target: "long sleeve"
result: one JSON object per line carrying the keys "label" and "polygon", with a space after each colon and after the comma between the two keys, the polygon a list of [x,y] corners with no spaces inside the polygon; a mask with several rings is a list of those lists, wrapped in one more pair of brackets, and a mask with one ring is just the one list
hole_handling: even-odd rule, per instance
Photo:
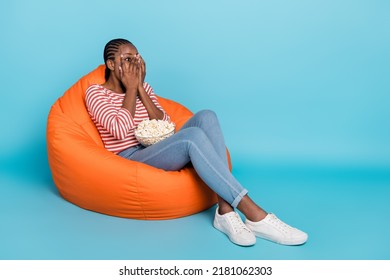
{"label": "long sleeve", "polygon": [[[135,114],[133,116],[128,109],[122,107],[125,96],[125,93],[117,93],[105,88],[100,85],[91,85],[86,92],[85,101],[88,112],[100,135],[106,149],[116,154],[126,149],[140,144],[136,138],[134,132],[136,127],[142,120],[150,118],[146,109],[141,100],[137,97]],[[162,111],[164,115],[162,119],[170,121],[170,117],[166,113],[159,103],[157,97],[154,93],[152,88],[146,83],[144,85],[145,90],[156,107]]]}
{"label": "long sleeve", "polygon": [[86,95],[86,105],[88,109],[90,116],[94,120],[95,124],[100,126],[107,132],[115,138],[120,140],[125,139],[130,131],[135,127],[135,123],[132,115],[127,109],[122,107],[123,98],[116,98],[106,93],[101,87],[97,86],[92,86],[88,88]]}

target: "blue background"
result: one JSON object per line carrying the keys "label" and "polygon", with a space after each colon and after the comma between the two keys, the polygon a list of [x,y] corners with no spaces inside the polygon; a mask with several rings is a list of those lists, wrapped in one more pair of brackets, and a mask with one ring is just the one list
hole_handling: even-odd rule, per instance
{"label": "blue background", "polygon": [[[304,1],[172,1],[42,1],[13,0],[0,2],[1,104],[0,114],[3,134],[0,141],[0,259],[284,259],[389,259],[390,177],[390,32],[390,2],[377,0],[367,1]],[[106,41],[119,37],[127,38],[135,44],[147,63],[147,79],[157,94],[182,103],[194,112],[206,108],[215,110],[219,116],[233,161],[233,173],[250,191],[251,196],[268,210],[273,211],[284,220],[308,232],[311,238],[305,246],[284,247],[260,239],[255,247],[243,248],[233,245],[223,235],[212,228],[213,208],[199,214],[175,220],[152,222],[115,218],[83,210],[63,200],[56,191],[48,166],[45,139],[46,120],[50,107],[61,94],[82,76],[103,62],[102,53]]]}

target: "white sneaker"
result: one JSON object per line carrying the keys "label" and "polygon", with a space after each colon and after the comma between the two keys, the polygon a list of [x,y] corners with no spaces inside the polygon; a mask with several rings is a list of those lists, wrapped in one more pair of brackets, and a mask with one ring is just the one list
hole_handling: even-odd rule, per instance
{"label": "white sneaker", "polygon": [[284,223],[273,214],[269,213],[264,219],[258,222],[253,222],[249,220],[244,221],[246,225],[256,236],[284,245],[299,245],[305,243],[309,236],[305,233]]}
{"label": "white sneaker", "polygon": [[234,211],[221,215],[218,212],[219,208],[217,207],[215,216],[214,221],[214,227],[227,235],[232,242],[238,245],[243,246],[250,246],[256,244],[256,238],[252,231],[248,229],[246,225],[242,221],[238,214]]}

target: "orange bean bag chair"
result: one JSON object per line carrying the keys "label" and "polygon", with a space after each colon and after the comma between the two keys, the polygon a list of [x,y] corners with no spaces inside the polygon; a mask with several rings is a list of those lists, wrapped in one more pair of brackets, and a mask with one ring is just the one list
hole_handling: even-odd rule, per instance
{"label": "orange bean bag chair", "polygon": [[[179,171],[166,171],[141,163],[125,159],[108,151],[104,147],[98,132],[86,109],[84,98],[87,87],[94,83],[100,84],[104,83],[104,74],[105,66],[102,65],[83,77],[60,97],[53,105],[48,116],[47,131],[47,139],[48,157],[53,179],[56,186],[63,198],[83,208],[109,215],[135,219],[156,220],[177,218],[197,213],[210,207],[217,202],[215,193],[205,185],[191,166],[186,167]],[[191,112],[183,106],[173,101],[159,97],[159,102],[175,123],[178,129],[192,116]]]}

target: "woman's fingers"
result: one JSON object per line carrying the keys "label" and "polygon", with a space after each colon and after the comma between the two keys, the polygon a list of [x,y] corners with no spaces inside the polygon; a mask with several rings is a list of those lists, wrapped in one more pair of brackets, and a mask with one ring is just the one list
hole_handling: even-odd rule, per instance
{"label": "woman's fingers", "polygon": [[139,56],[141,64],[143,70],[146,70],[146,65],[144,60],[142,56],[140,54]]}
{"label": "woman's fingers", "polygon": [[139,78],[140,76],[140,80],[143,84],[146,74],[146,65],[144,60],[141,55],[139,55],[140,63],[140,73]]}
{"label": "woman's fingers", "polygon": [[131,58],[130,63],[131,71],[132,73],[136,73],[136,66],[137,68],[136,62],[134,58]]}
{"label": "woman's fingers", "polygon": [[121,57],[121,64],[123,72],[127,73],[128,71],[129,73],[129,67],[128,63],[124,57]]}
{"label": "woman's fingers", "polygon": [[122,72],[138,73],[138,71],[145,71],[145,64],[143,60],[140,56],[136,55],[138,56],[125,57],[124,55],[121,55],[121,61],[120,65],[122,68]]}
{"label": "woman's fingers", "polygon": [[130,57],[125,55],[121,55],[120,66],[119,65],[120,78],[125,87],[128,88],[138,84],[140,79],[140,74],[139,76],[140,70],[139,59],[136,57]]}
{"label": "woman's fingers", "polygon": [[141,56],[140,58],[140,68],[142,72],[145,72],[145,63],[143,59],[142,58]]}

